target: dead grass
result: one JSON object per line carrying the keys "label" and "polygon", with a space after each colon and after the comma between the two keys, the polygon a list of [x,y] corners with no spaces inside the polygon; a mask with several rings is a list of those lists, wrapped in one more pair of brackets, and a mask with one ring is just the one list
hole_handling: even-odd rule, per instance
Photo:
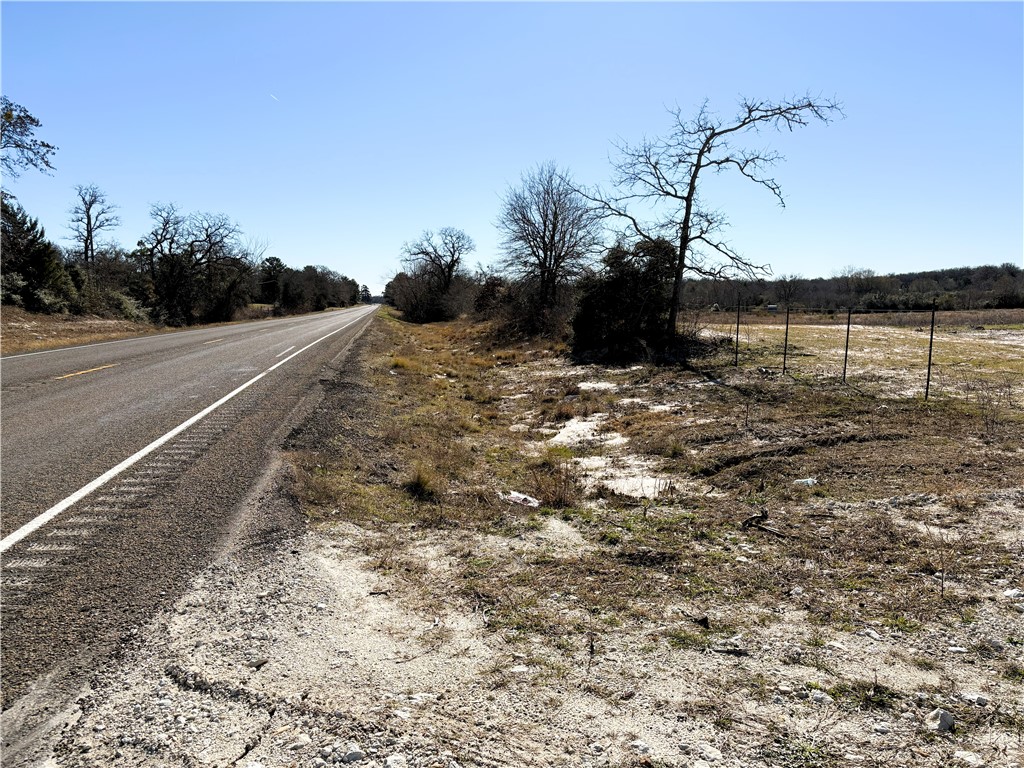
{"label": "dead grass", "polygon": [[[411,327],[383,311],[369,333],[363,356],[373,396],[351,410],[343,432],[363,435],[360,451],[295,456],[299,492],[314,519],[352,523],[362,530],[373,567],[400,576],[411,607],[426,611],[463,610],[480,618],[486,630],[538,660],[534,684],[565,678],[564,664],[589,667],[604,639],[632,633],[634,652],[649,654],[746,653],[729,642],[768,631],[787,611],[799,613],[810,637],[783,663],[829,677],[830,696],[854,711],[887,710],[906,694],[886,683],[838,673],[826,639],[871,628],[898,638],[959,631],[976,620],[991,583],[1020,583],[1024,566],[1006,531],[1019,523],[1023,501],[1012,495],[1024,485],[1024,416],[1003,398],[983,407],[976,399],[885,396],[831,380],[781,377],[715,359],[688,370],[574,368],[545,345],[498,348],[483,327],[459,323]],[[617,451],[638,455],[663,486],[643,497],[618,494],[588,480],[589,469]],[[835,765],[829,749],[780,735],[770,752],[794,765]],[[571,421],[602,416],[595,440],[556,445],[545,441]],[[915,674],[935,676],[945,667],[919,652],[892,657]],[[572,550],[551,546],[555,522],[572,530],[581,543]],[[1001,657],[995,662],[1004,682],[1019,679],[1020,665]],[[537,498],[536,509],[501,499],[510,490]],[[609,684],[587,679],[594,695],[617,696]],[[422,564],[423,551],[444,561],[443,573]],[[725,704],[713,721],[729,729],[733,714]],[[489,685],[510,685],[508,675],[496,668]],[[580,386],[593,381],[611,381],[615,390]],[[617,448],[600,441],[618,434]]]}
{"label": "dead grass", "polygon": [[96,343],[158,333],[162,330],[149,324],[87,316],[59,315],[45,315],[27,312],[19,308],[4,306],[0,312],[0,346],[4,355],[8,355],[39,351],[61,347]]}
{"label": "dead grass", "polygon": [[[384,314],[370,370],[379,401],[376,425],[392,470],[370,483],[364,468],[299,464],[304,495],[318,518],[336,516],[365,525],[452,528],[474,535],[520,535],[542,529],[544,516],[499,499],[499,493],[517,490],[539,499],[544,514],[559,514],[599,549],[576,559],[554,558],[481,564],[470,556],[456,590],[503,627],[543,626],[559,634],[537,594],[550,588],[573,596],[579,610],[634,619],[656,614],[674,600],[743,602],[771,606],[798,583],[808,595],[800,604],[815,621],[846,628],[874,622],[907,632],[926,621],[952,617],[972,599],[964,587],[973,572],[1006,572],[1006,557],[985,540],[961,531],[985,501],[978,490],[1024,486],[1022,462],[1008,463],[1007,449],[1019,450],[1020,416],[1000,408],[998,420],[968,403],[881,399],[852,388],[753,375],[723,367],[702,370],[625,372],[617,378],[639,380],[646,391],[670,398],[686,390],[686,405],[658,411],[616,403],[622,394],[580,388],[581,374],[568,373],[525,378],[509,374],[506,363],[553,360],[550,347],[496,349],[484,328],[458,323],[412,327]],[[710,492],[673,491],[655,504],[617,496],[598,487],[588,499],[579,462],[587,450],[531,443],[535,430],[547,428],[551,434],[568,420],[609,412],[600,429],[625,435],[634,449],[656,459],[667,474],[702,480]],[[906,525],[876,500],[910,497],[933,493],[933,506],[953,516],[913,527],[916,507],[908,508]],[[530,430],[511,432],[526,413]],[[748,528],[742,523],[755,514],[764,524]],[[799,478],[815,478],[814,486],[794,485]]]}

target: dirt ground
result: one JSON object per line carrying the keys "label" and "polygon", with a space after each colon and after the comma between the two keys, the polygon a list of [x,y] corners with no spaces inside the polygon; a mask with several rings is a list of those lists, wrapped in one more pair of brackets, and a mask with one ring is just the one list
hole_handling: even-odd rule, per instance
{"label": "dirt ground", "polygon": [[279,482],[311,519],[308,532],[270,551],[233,548],[170,611],[147,627],[137,646],[99,678],[68,721],[49,764],[75,766],[464,766],[671,766],[748,768],[858,766],[1024,766],[1024,445],[1018,380],[988,396],[946,388],[927,403],[896,381],[891,388],[844,386],[833,376],[791,377],[755,362],[733,368],[730,349],[685,369],[572,365],[556,346],[495,344],[483,326],[409,326],[384,313],[359,343],[360,367],[325,376],[322,407],[290,440]]}

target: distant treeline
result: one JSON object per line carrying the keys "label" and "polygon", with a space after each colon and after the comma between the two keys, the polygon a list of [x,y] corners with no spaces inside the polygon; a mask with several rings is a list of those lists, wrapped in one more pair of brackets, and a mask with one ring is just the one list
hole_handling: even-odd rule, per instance
{"label": "distant treeline", "polygon": [[177,326],[232,320],[239,311],[257,301],[278,315],[347,306],[369,298],[369,292],[354,280],[319,265],[294,270],[275,257],[263,258],[264,245],[245,237],[236,224],[223,214],[185,213],[173,205],[155,205],[151,210],[152,226],[130,251],[112,241],[98,242],[98,235],[116,221],[112,207],[95,187],[79,187],[79,202],[72,211],[73,248],[60,248],[48,239],[38,220],[30,216],[11,195],[2,195],[2,243],[0,247],[0,301],[6,305],[20,306],[32,312],[92,314]]}
{"label": "distant treeline", "polygon": [[735,307],[738,303],[747,307],[772,305],[824,309],[850,308],[873,310],[923,310],[935,307],[942,310],[1008,309],[1024,307],[1024,269],[1009,262],[998,266],[990,265],[888,275],[879,275],[868,269],[849,268],[829,278],[805,278],[799,275],[781,275],[773,280],[690,280],[684,287],[684,303],[692,307]]}

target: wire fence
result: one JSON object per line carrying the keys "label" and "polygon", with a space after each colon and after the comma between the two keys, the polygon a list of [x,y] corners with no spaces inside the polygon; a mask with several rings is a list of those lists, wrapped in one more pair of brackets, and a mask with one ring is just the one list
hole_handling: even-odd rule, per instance
{"label": "wire fence", "polygon": [[903,396],[954,397],[976,402],[989,401],[1014,408],[1024,401],[1024,310],[985,310],[965,312],[864,310],[860,309],[825,310],[777,308],[751,310],[738,306],[713,313],[707,330],[731,338],[734,365],[756,365],[765,371],[801,378],[836,379],[845,384]]}

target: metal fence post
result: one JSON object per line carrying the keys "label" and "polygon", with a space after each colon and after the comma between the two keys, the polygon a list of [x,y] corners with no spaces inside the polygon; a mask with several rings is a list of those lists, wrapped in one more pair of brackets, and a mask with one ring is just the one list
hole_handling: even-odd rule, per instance
{"label": "metal fence post", "polygon": [[736,327],[735,352],[734,366],[738,367],[739,353],[740,320],[740,295],[737,293],[737,304]]}
{"label": "metal fence post", "polygon": [[782,373],[785,374],[787,368],[788,340],[790,316],[790,308],[787,303],[786,311],[785,328],[784,341],[783,360]]}
{"label": "metal fence post", "polygon": [[845,385],[846,381],[847,367],[849,347],[850,333],[852,313],[852,306],[848,310],[846,338],[844,353],[844,358],[842,378],[842,381]]}
{"label": "metal fence post", "polygon": [[934,333],[935,329],[936,309],[934,301],[931,313],[931,322],[928,357],[928,362],[926,384],[924,399],[926,402],[929,397],[930,383],[932,367]]}

